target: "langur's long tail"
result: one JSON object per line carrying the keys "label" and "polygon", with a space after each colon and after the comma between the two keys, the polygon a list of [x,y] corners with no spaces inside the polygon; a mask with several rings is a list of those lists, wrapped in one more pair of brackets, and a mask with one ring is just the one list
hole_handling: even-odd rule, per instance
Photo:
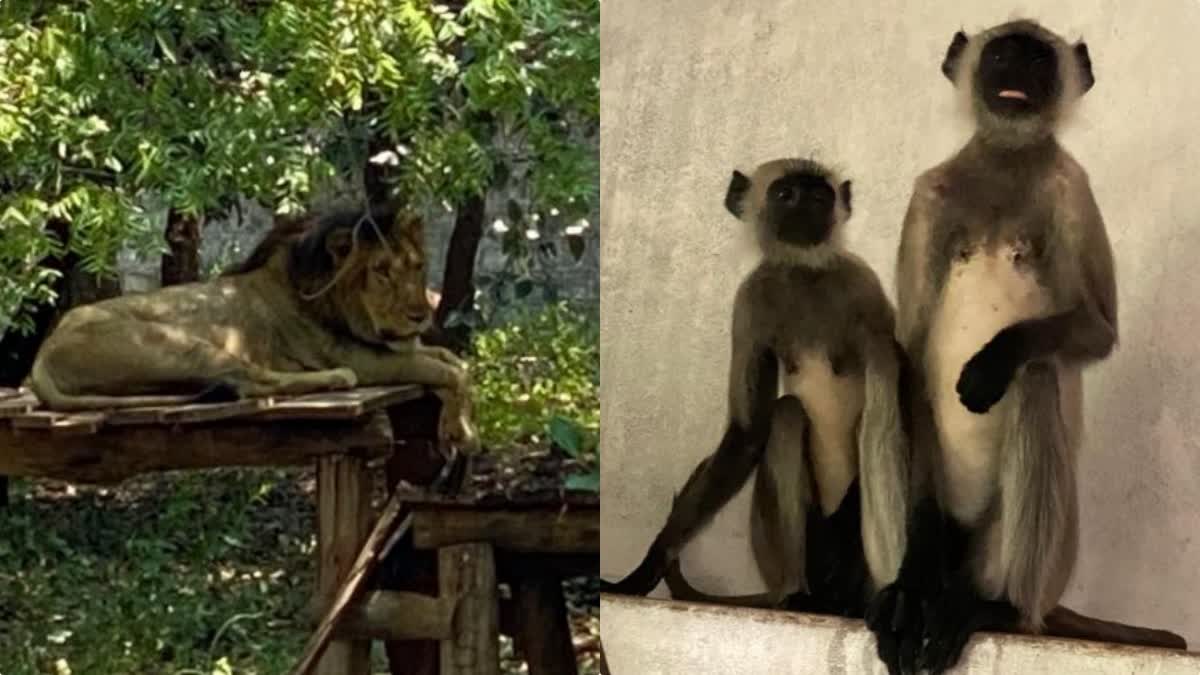
{"label": "langur's long tail", "polygon": [[1074,564],[1077,541],[1078,505],[1073,460],[1072,440],[1067,434],[1061,410],[1058,374],[1054,364],[1036,361],[1028,364],[1010,385],[1010,395],[1014,396],[1005,434],[1005,457],[1001,480],[1001,554],[1006,575],[1006,593],[1032,631],[1041,632],[1045,617],[1056,605]]}
{"label": "langur's long tail", "polygon": [[[669,564],[665,572],[664,579],[673,599],[693,602],[750,607],[767,608],[777,607],[780,603],[779,599],[768,593],[734,596],[723,596],[704,593],[691,585],[682,572],[678,555]],[[673,507],[678,497],[677,493],[672,500]]]}
{"label": "langur's long tail", "polygon": [[700,591],[691,585],[681,571],[679,559],[675,558],[669,565],[664,578],[672,597],[677,600],[715,604],[763,608],[773,608],[778,606],[782,603],[770,593],[763,593],[746,595],[724,596],[709,594]]}
{"label": "langur's long tail", "polygon": [[866,350],[864,407],[859,428],[859,477],[862,500],[861,524],[864,552],[875,591],[895,580],[906,549],[906,531],[910,486],[909,480],[910,454],[908,434],[905,427],[903,401],[908,394],[906,383],[908,363],[902,348],[890,336],[872,338],[877,342]]}

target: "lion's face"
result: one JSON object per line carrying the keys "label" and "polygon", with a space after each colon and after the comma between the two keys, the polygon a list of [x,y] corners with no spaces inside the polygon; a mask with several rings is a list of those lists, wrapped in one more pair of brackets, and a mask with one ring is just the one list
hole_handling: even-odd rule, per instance
{"label": "lion's face", "polygon": [[429,328],[432,321],[432,310],[426,295],[425,257],[422,226],[418,217],[400,215],[387,233],[387,245],[361,242],[341,263],[349,266],[343,281],[337,285],[337,302],[349,329],[358,338],[367,342],[395,348],[407,347],[419,335]]}

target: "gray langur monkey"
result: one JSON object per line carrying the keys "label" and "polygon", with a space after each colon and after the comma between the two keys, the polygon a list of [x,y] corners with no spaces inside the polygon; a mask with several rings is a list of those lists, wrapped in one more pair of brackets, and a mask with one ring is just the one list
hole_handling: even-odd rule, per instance
{"label": "gray langur monkey", "polygon": [[[755,557],[768,592],[727,601],[778,607],[798,592],[822,597],[829,612],[862,615],[868,594],[895,578],[905,544],[904,513],[908,449],[898,394],[902,352],[894,337],[894,312],[874,271],[840,244],[840,229],[851,213],[851,183],[814,161],[782,159],[761,164],[750,176],[734,171],[724,203],[732,214],[754,228],[763,259],[738,288],[733,311],[728,425],[717,449],[697,466],[675,500],[667,520],[640,565],[619,583],[602,582],[602,591],[641,594],[650,593],[676,561],[681,548],[740,490],[754,469],[758,469],[752,501],[751,538]],[[829,525],[818,535],[807,524]]]}
{"label": "gray langur monkey", "polygon": [[912,419],[913,481],[907,552],[897,581],[876,596],[867,615],[881,657],[892,672],[941,671],[956,663],[972,632],[980,630],[1018,630],[1037,633],[1062,594],[1074,566],[1078,533],[1076,462],[1082,415],[1081,369],[1108,356],[1118,340],[1117,293],[1110,243],[1085,170],[1055,139],[1055,129],[1076,101],[1094,85],[1092,65],[1085,42],[1071,44],[1034,22],[1019,19],[970,36],[956,32],[941,68],[967,101],[976,123],[974,136],[955,155],[917,177],[904,221],[897,262],[898,337],[913,365]]}

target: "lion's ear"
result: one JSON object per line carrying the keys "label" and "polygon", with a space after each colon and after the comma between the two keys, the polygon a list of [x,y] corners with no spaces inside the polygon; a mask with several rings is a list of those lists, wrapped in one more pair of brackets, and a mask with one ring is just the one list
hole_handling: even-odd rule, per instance
{"label": "lion's ear", "polygon": [[345,259],[349,255],[353,248],[353,232],[349,229],[339,229],[328,233],[325,242],[326,249],[333,258],[335,263],[339,263]]}

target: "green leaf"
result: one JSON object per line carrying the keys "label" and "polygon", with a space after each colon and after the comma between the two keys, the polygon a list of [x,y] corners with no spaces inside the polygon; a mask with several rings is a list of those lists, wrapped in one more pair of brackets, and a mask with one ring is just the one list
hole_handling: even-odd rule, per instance
{"label": "green leaf", "polygon": [[568,490],[584,491],[598,493],[600,489],[600,475],[598,469],[586,474],[573,474],[567,477],[564,482],[565,488]]}
{"label": "green leaf", "polygon": [[582,453],[584,441],[582,429],[574,422],[560,416],[555,416],[550,421],[548,431],[550,437],[553,442],[573,457],[577,457]]}
{"label": "green leaf", "polygon": [[174,64],[178,62],[173,48],[168,43],[168,38],[160,31],[155,31],[155,38],[164,55],[170,63]]}

